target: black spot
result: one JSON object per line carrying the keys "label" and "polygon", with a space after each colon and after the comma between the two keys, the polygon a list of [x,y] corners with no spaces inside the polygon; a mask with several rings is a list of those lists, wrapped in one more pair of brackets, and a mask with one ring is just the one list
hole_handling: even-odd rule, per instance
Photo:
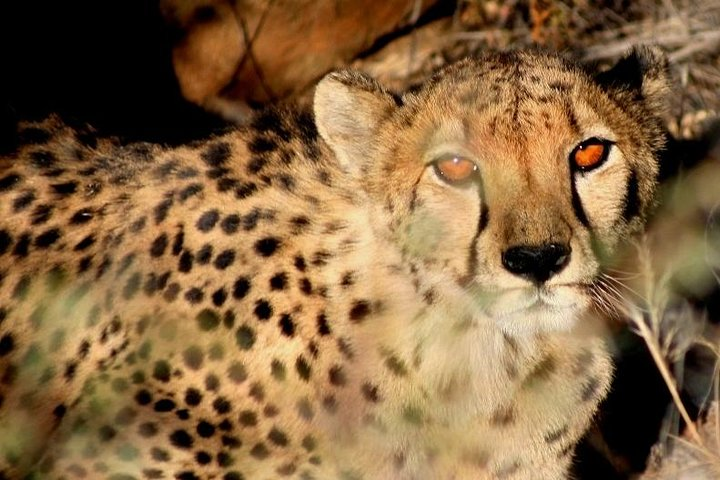
{"label": "black spot", "polygon": [[307,278],[302,278],[299,282],[299,287],[302,293],[306,295],[311,295],[312,293],[312,285],[309,279]]}
{"label": "black spot", "polygon": [[152,402],[152,396],[149,391],[148,391],[144,389],[138,391],[134,397],[136,402],[140,405],[146,405]]}
{"label": "black spot", "polygon": [[197,304],[203,301],[204,295],[202,290],[196,287],[193,287],[187,290],[185,294],[185,298],[189,303],[193,304]]}
{"label": "black spot", "polygon": [[194,472],[190,471],[183,471],[176,474],[175,477],[178,480],[200,480],[200,476],[199,478]]}
{"label": "black spot", "polygon": [[242,218],[242,225],[244,231],[250,231],[256,228],[258,222],[260,218],[260,209],[254,208],[253,210]]}
{"label": "black spot", "polygon": [[[222,479],[223,480],[245,480],[245,477],[240,473],[236,471],[230,471],[232,472],[225,473]],[[309,480],[312,477],[308,477]]]}
{"label": "black spot", "polygon": [[241,363],[237,362],[233,362],[228,369],[228,377],[235,383],[240,383],[244,382],[247,378],[247,372],[245,368]]}
{"label": "black spot", "polygon": [[4,177],[0,178],[0,192],[9,190],[15,187],[16,184],[20,182],[22,176],[15,174],[9,174]]}
{"label": "black spot", "polygon": [[223,270],[230,266],[234,262],[235,258],[235,251],[229,249],[220,253],[216,258],[214,264],[215,268],[220,269],[218,270]]}
{"label": "black spot", "polygon": [[30,159],[33,166],[37,168],[44,169],[49,169],[53,167],[56,163],[57,159],[54,154],[46,150],[38,150],[40,151],[35,151],[30,154]]}
{"label": "black spot", "polygon": [[235,315],[234,311],[230,310],[227,310],[224,315],[223,318],[223,324],[226,328],[230,329],[234,326],[235,322]]}
{"label": "black spot", "polygon": [[83,224],[89,222],[93,217],[93,213],[91,209],[82,209],[74,213],[70,220],[70,224]]}
{"label": "black spot", "polygon": [[301,255],[297,255],[294,260],[294,264],[297,270],[303,273],[306,269],[306,264],[304,259]]}
{"label": "black spot", "polygon": [[305,216],[299,216],[297,217],[293,217],[290,221],[292,229],[295,234],[298,234],[306,230],[310,223],[310,220]]}
{"label": "black spot", "polygon": [[213,310],[209,309],[203,309],[196,315],[196,320],[201,331],[209,331],[213,330],[217,328],[220,322],[220,318],[218,314]]}
{"label": "black spot", "polygon": [[52,245],[60,238],[61,234],[59,229],[53,228],[43,233],[36,238],[34,243],[36,247],[43,248],[47,248]]}
{"label": "black spot", "polygon": [[219,214],[217,210],[209,210],[201,215],[197,222],[196,226],[200,231],[207,232],[211,230],[215,226],[219,219]]}
{"label": "black spot", "polygon": [[71,195],[77,191],[77,183],[73,181],[62,183],[56,184],[52,184],[51,187],[54,193],[62,196]]}
{"label": "black spot", "polygon": [[322,336],[328,336],[331,332],[325,313],[320,313],[317,317],[317,325],[318,333]]}
{"label": "black spot", "polygon": [[179,448],[187,449],[191,448],[194,442],[192,436],[188,434],[185,430],[179,429],[170,434],[169,438],[172,444],[173,445]]}
{"label": "black spot", "polygon": [[264,257],[268,257],[274,254],[281,242],[277,238],[271,237],[266,237],[255,242],[254,248],[258,254]]}
{"label": "black spot", "polygon": [[238,347],[242,350],[250,350],[255,343],[256,339],[255,331],[249,326],[245,325],[239,327],[236,333],[236,340]]}
{"label": "black spot", "polygon": [[266,446],[262,443],[257,443],[259,444],[254,445],[250,451],[251,456],[255,457],[257,459],[262,460],[268,457],[270,453]]}
{"label": "black spot", "polygon": [[204,358],[204,353],[202,349],[196,345],[192,345],[186,349],[183,353],[183,361],[187,367],[193,370],[198,370],[202,365]]}
{"label": "black spot", "polygon": [[134,272],[128,279],[124,287],[123,292],[123,298],[127,300],[131,299],[137,292],[139,290],[142,278],[140,272]]}
{"label": "black spot", "polygon": [[75,245],[74,250],[75,251],[82,251],[93,245],[95,243],[95,239],[93,235],[88,235]]}
{"label": "black spot", "polygon": [[14,340],[11,334],[7,332],[0,340],[0,356],[4,356],[8,354],[13,350],[14,346]]}
{"label": "black spot", "polygon": [[257,136],[249,143],[248,148],[251,153],[257,154],[261,154],[271,152],[275,150],[278,146],[276,141],[270,138],[262,136]]}
{"label": "black spot", "polygon": [[138,233],[144,229],[146,225],[147,219],[144,215],[133,222],[130,226],[130,232],[134,233]]}
{"label": "black spot", "polygon": [[158,433],[158,429],[157,425],[151,422],[147,422],[142,424],[138,426],[138,431],[141,436],[145,438],[149,438],[154,436]]}
{"label": "black spot", "polygon": [[179,255],[182,252],[184,243],[184,231],[181,229],[176,235],[173,244],[172,250],[172,254],[175,256]]}
{"label": "black spot", "polygon": [[328,375],[329,380],[332,385],[339,386],[343,386],[346,384],[347,380],[346,376],[341,366],[335,365],[329,370]]}
{"label": "black spot", "polygon": [[222,220],[221,224],[221,228],[225,234],[233,234],[238,230],[240,222],[240,216],[236,214],[232,214],[227,216]]}
{"label": "black spot", "polygon": [[87,272],[90,268],[92,265],[92,257],[89,255],[87,255],[82,258],[81,258],[79,263],[78,264],[78,272],[80,273]]}
{"label": "black spot", "polygon": [[154,404],[154,410],[157,412],[167,412],[171,411],[175,408],[175,404],[172,400],[168,399],[161,399]]}
{"label": "black spot", "polygon": [[340,283],[343,288],[347,288],[355,284],[355,276],[354,272],[346,272],[343,276]]}
{"label": "black spot", "polygon": [[168,243],[168,236],[164,233],[154,239],[151,245],[150,252],[151,256],[158,257],[163,255],[167,247]]}
{"label": "black spot", "polygon": [[177,297],[180,291],[180,285],[174,282],[169,284],[163,295],[163,297],[166,301],[170,302],[174,301]]}
{"label": "black spot", "polygon": [[280,319],[279,324],[281,331],[285,336],[289,337],[293,337],[295,332],[295,325],[291,315],[286,313],[282,315]]}
{"label": "black spot", "polygon": [[170,459],[170,455],[164,450],[156,447],[152,447],[150,451],[151,457],[156,461],[162,462],[166,462]]}
{"label": "black spot", "polygon": [[268,320],[272,316],[273,312],[272,305],[266,300],[262,299],[257,301],[254,309],[254,313],[256,317],[260,320]]}
{"label": "black spot", "polygon": [[196,462],[200,465],[206,465],[211,462],[212,458],[211,455],[204,451],[200,451],[196,453],[195,458]]}
{"label": "black spot", "polygon": [[273,276],[270,280],[270,288],[273,290],[281,290],[285,289],[287,281],[287,273],[281,272]]}
{"label": "black spot", "polygon": [[198,263],[203,265],[208,263],[212,257],[213,248],[210,244],[206,244],[198,251],[196,259],[197,259]]}
{"label": "black spot", "polygon": [[235,190],[235,194],[238,199],[243,199],[247,198],[255,193],[258,189],[257,185],[251,182],[245,183],[237,186]]}
{"label": "black spot", "polygon": [[153,372],[153,377],[158,380],[162,382],[167,383],[170,379],[171,368],[168,362],[164,360],[160,360],[155,362]]}
{"label": "black spot", "polygon": [[311,372],[311,368],[306,359],[302,356],[298,356],[296,360],[296,370],[299,376],[303,380],[308,381],[310,377]]}
{"label": "black spot", "polygon": [[201,420],[196,427],[196,431],[200,437],[205,438],[209,438],[213,436],[215,432],[215,426],[204,420]]}
{"label": "black spot", "polygon": [[212,294],[212,301],[215,306],[219,307],[223,305],[227,298],[227,292],[223,289],[222,288],[217,290]]}
{"label": "black spot", "polygon": [[101,442],[108,442],[117,435],[117,431],[109,425],[102,425],[98,430],[98,435]]}
{"label": "black spot", "polygon": [[172,198],[167,198],[154,207],[154,219],[156,224],[159,224],[166,219],[168,213],[174,202]]}
{"label": "black spot", "polygon": [[365,320],[365,319],[371,312],[370,304],[367,301],[361,300],[355,302],[352,307],[349,313],[349,317],[351,321],[355,323],[359,323]]}
{"label": "black spot", "polygon": [[28,251],[31,239],[30,235],[28,233],[24,233],[17,241],[13,250],[13,255],[20,257],[25,257],[28,255]]}
{"label": "black spot", "polygon": [[325,266],[332,257],[333,255],[329,252],[325,250],[321,250],[314,253],[311,263],[315,266]]}
{"label": "black spot", "polygon": [[196,183],[189,185],[179,192],[179,198],[181,202],[185,202],[189,198],[193,196],[197,195],[202,192],[204,187],[200,183]]}
{"label": "black spot", "polygon": [[242,299],[246,296],[250,289],[251,285],[249,279],[246,277],[240,277],[234,282],[233,293],[233,297],[238,300]]}
{"label": "black spot", "polygon": [[10,234],[5,230],[0,230],[0,255],[1,255],[7,252],[12,242],[12,238]]}
{"label": "black spot", "polygon": [[237,186],[239,180],[232,178],[222,177],[217,181],[217,185],[218,191],[223,192],[233,189]]}
{"label": "black spot", "polygon": [[185,393],[185,398],[184,396],[185,403],[189,406],[195,406],[199,405],[202,399],[202,395],[200,391],[194,388],[188,388]]}
{"label": "black spot", "polygon": [[386,359],[385,363],[387,367],[391,372],[397,376],[406,376],[408,372],[407,368],[404,361],[398,357],[394,355],[389,355]]}
{"label": "black spot", "polygon": [[245,410],[240,412],[238,420],[241,425],[250,427],[252,426],[256,426],[258,422],[257,414],[250,410]]}
{"label": "black spot", "polygon": [[215,167],[220,167],[227,161],[231,154],[231,148],[229,143],[225,142],[217,142],[211,144],[201,153],[201,157],[208,166]]}
{"label": "black spot", "polygon": [[37,206],[33,211],[31,215],[31,225],[37,225],[45,223],[49,219],[52,214],[53,207],[49,205],[43,204]]}
{"label": "black spot", "polygon": [[28,207],[36,198],[35,193],[31,191],[28,191],[15,198],[13,202],[13,209],[16,213],[21,211]]}
{"label": "black spot", "polygon": [[223,415],[228,413],[231,409],[231,403],[227,399],[222,397],[217,397],[213,402],[213,409],[219,414]]}
{"label": "black spot", "polygon": [[288,446],[289,442],[287,435],[276,427],[273,427],[267,436],[269,441],[274,444],[278,446],[283,447]]}
{"label": "black spot", "polygon": [[368,401],[372,403],[376,403],[380,401],[378,390],[378,387],[369,383],[364,383],[361,388],[362,393],[364,398]]}

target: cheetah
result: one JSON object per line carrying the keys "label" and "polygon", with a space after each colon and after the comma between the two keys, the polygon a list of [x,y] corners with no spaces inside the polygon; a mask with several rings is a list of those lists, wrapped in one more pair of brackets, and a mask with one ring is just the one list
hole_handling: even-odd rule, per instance
{"label": "cheetah", "polygon": [[444,67],[420,86],[395,95],[364,74],[348,70],[331,73],[318,83],[311,109],[280,107],[259,113],[252,123],[189,145],[122,144],[96,138],[90,130],[69,128],[56,117],[19,126],[17,151],[0,159],[0,463],[2,478],[95,479],[566,479],[575,447],[608,390],[613,371],[594,290],[605,260],[642,227],[653,205],[665,136],[662,119],[669,85],[666,57],[651,47],[637,47],[609,70],[595,74],[555,54],[518,51],[488,53]]}

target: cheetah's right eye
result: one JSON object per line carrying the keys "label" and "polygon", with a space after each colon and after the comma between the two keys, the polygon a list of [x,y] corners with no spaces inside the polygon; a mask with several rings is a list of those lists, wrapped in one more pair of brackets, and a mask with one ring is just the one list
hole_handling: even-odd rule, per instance
{"label": "cheetah's right eye", "polygon": [[437,175],[446,182],[452,185],[460,185],[472,180],[477,176],[479,170],[477,165],[472,161],[459,156],[448,156],[437,160],[432,164]]}

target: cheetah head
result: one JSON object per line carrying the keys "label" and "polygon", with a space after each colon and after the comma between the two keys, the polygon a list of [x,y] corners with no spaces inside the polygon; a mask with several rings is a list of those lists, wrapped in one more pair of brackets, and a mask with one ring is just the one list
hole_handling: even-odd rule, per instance
{"label": "cheetah head", "polygon": [[317,88],[313,107],[319,132],[349,176],[357,178],[357,189],[377,207],[376,221],[389,231],[406,261],[419,265],[435,283],[457,288],[506,333],[568,330],[593,303],[593,288],[606,258],[626,239],[641,228],[652,205],[660,166],[657,154],[665,147],[662,120],[668,88],[667,62],[662,54],[651,47],[637,48],[608,71],[595,75],[552,55],[518,52],[489,54],[446,67],[420,87],[397,97],[366,76],[349,70],[328,75]]}

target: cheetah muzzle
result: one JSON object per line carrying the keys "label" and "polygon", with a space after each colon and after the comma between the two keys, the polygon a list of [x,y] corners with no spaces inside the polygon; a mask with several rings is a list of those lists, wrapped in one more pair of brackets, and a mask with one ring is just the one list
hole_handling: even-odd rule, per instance
{"label": "cheetah muzzle", "polygon": [[33,471],[39,478],[316,479],[565,479],[575,448],[607,391],[613,369],[602,336],[603,311],[595,306],[593,288],[606,260],[642,227],[653,204],[664,134],[661,119],[669,86],[664,56],[650,48],[637,48],[610,70],[595,75],[557,56],[526,52],[492,53],[447,66],[418,88],[396,96],[362,73],[343,71],[328,75],[317,85],[312,112],[278,109],[261,112],[250,126],[176,149],[147,144],[122,145],[64,125],[56,118],[20,125],[20,149],[0,161],[0,478],[21,478]]}

